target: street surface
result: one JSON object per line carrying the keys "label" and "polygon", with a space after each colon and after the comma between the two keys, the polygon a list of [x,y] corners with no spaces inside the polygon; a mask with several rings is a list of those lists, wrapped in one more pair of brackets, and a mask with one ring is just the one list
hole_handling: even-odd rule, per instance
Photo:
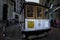
{"label": "street surface", "polygon": [[48,36],[38,38],[32,39],[29,40],[60,40],[60,29],[56,28],[54,28],[52,27],[50,32],[49,32]]}
{"label": "street surface", "polygon": [[16,24],[12,25],[8,27],[7,26],[5,31],[6,31],[5,35],[6,33],[5,39],[8,40],[21,40],[21,30],[19,24]]}
{"label": "street surface", "polygon": [[[20,28],[16,25],[13,26],[5,28],[8,29],[6,31],[6,35],[7,33],[6,37],[3,38],[2,35],[1,31],[0,34],[0,40],[20,40],[21,35],[20,34],[20,29],[19,31]],[[42,37],[31,39],[29,40],[60,40],[60,29],[58,28],[51,27],[51,31],[49,32],[48,36]],[[22,40],[23,40],[23,39],[22,38]]]}

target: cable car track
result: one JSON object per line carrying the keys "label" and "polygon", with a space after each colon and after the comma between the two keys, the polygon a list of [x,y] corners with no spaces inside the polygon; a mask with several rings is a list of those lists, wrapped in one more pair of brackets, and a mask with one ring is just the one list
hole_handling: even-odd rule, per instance
{"label": "cable car track", "polygon": [[36,38],[37,39],[38,38],[42,38],[46,36],[47,34],[48,33],[44,33],[39,35],[35,35],[29,36],[29,37],[22,40],[32,40]]}

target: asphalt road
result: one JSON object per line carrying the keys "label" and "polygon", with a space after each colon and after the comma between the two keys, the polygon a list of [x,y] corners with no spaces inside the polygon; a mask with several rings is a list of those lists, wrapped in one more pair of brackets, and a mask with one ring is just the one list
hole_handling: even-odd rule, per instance
{"label": "asphalt road", "polygon": [[[11,27],[7,27],[8,30],[9,30],[9,31],[6,31],[10,33],[7,33],[8,35],[7,37],[5,37],[5,39],[1,36],[2,33],[0,32],[0,38],[2,38],[2,39],[0,39],[0,40],[21,40],[19,39],[21,36],[20,36],[20,33],[17,32],[21,32],[18,30],[19,29],[19,27],[16,28],[17,25],[15,25],[14,27],[12,26]],[[45,36],[45,37],[39,37],[39,38],[30,39],[30,40],[60,40],[60,29],[57,28],[51,27],[51,31],[49,33],[48,36]],[[12,30],[14,30],[12,31]],[[10,32],[9,31],[10,31]],[[9,36],[9,37],[8,37]],[[23,39],[22,40],[23,40]]]}
{"label": "asphalt road", "polygon": [[60,40],[60,29],[56,28],[53,28],[52,26],[51,30],[47,36],[43,37],[42,37],[31,39],[29,40]]}
{"label": "asphalt road", "polygon": [[21,40],[21,29],[19,25],[20,24],[16,24],[6,27],[5,32],[6,36],[5,34],[5,40]]}

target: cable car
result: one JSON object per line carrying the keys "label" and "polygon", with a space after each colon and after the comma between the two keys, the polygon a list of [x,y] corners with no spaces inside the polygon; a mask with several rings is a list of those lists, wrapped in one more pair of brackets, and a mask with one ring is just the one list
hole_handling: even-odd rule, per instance
{"label": "cable car", "polygon": [[23,5],[25,5],[23,13],[21,13],[21,20],[20,21],[22,25],[21,28],[22,26],[22,34],[25,34],[26,38],[27,37],[30,35],[37,35],[45,32],[49,32],[50,30],[50,25],[49,14],[44,12],[46,11],[44,10],[48,10],[48,7],[46,7],[37,3],[29,2],[27,2]]}

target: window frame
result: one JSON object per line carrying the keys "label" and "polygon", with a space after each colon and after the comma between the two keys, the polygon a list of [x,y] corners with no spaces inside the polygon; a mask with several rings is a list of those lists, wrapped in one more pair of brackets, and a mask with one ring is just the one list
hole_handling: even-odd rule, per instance
{"label": "window frame", "polygon": [[[36,6],[36,18],[38,18],[43,19],[44,17],[44,9],[43,11],[44,8],[40,6]],[[40,11],[41,15],[39,18],[37,14],[37,9],[38,7],[41,8],[41,13]]]}
{"label": "window frame", "polygon": [[[31,5],[26,5],[25,8],[26,6],[25,11],[26,15],[25,13],[26,18],[35,18],[35,7]],[[28,6],[32,6],[33,8],[33,17],[28,17],[27,14],[27,8]]]}

